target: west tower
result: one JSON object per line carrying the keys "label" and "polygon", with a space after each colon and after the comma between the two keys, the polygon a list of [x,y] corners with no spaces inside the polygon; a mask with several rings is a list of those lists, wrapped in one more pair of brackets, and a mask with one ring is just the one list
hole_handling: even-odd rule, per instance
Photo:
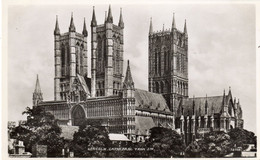
{"label": "west tower", "polygon": [[76,101],[76,99],[81,100],[86,99],[87,93],[84,89],[83,85],[87,83],[85,81],[87,78],[87,39],[88,33],[86,28],[85,19],[84,20],[83,29],[82,34],[76,32],[76,28],[73,19],[73,15],[72,15],[68,32],[61,34],[58,23],[58,18],[56,18],[56,24],[54,32],[55,48],[55,67],[54,90],[54,100],[69,100]]}
{"label": "west tower", "polygon": [[149,38],[149,81],[149,91],[162,94],[166,100],[168,105],[171,110],[174,110],[175,106],[175,100],[188,97],[188,37],[186,25],[186,19],[184,26],[184,31],[179,31],[176,27],[174,13],[173,18],[172,25],[171,29],[165,30],[163,25],[162,31],[153,32],[152,18],[150,21]]}
{"label": "west tower", "polygon": [[91,24],[91,78],[91,97],[100,96],[105,96],[118,95],[120,91],[122,86],[123,70],[123,36],[124,24],[122,14],[122,10],[120,10],[120,14],[119,21],[118,25],[113,24],[113,18],[111,8],[111,6],[109,6],[108,14],[109,15],[105,16],[104,24],[98,25],[97,24],[95,13],[95,9],[93,6],[93,12]]}

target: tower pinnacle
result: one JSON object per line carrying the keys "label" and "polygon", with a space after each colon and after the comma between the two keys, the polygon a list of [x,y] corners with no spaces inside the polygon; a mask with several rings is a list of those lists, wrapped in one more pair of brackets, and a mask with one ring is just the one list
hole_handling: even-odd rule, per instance
{"label": "tower pinnacle", "polygon": [[164,31],[164,23],[163,26],[162,31]]}
{"label": "tower pinnacle", "polygon": [[95,6],[93,6],[93,11],[91,23],[91,27],[95,27],[97,24],[95,13]]}
{"label": "tower pinnacle", "polygon": [[175,17],[175,13],[173,13],[172,28],[173,29],[171,30],[176,29]]}
{"label": "tower pinnacle", "polygon": [[124,28],[124,24],[122,14],[122,8],[120,8],[120,16],[118,26],[121,26],[119,27]]}
{"label": "tower pinnacle", "polygon": [[69,28],[69,32],[75,32],[76,30],[76,29],[74,25],[73,16],[73,12],[71,15],[71,19]]}
{"label": "tower pinnacle", "polygon": [[56,23],[54,33],[54,35],[60,35],[60,31],[58,21],[58,15],[56,15]]}
{"label": "tower pinnacle", "polygon": [[187,29],[186,22],[186,18],[185,20],[184,29],[184,33],[187,34]]}
{"label": "tower pinnacle", "polygon": [[87,38],[88,34],[86,27],[85,18],[84,19],[83,29],[82,34],[83,34],[85,38],[86,36]]}
{"label": "tower pinnacle", "polygon": [[112,11],[111,10],[111,5],[109,5],[108,15],[107,19],[107,23],[113,23]]}
{"label": "tower pinnacle", "polygon": [[153,32],[152,17],[151,16],[150,21],[149,35],[150,34],[154,33]]}

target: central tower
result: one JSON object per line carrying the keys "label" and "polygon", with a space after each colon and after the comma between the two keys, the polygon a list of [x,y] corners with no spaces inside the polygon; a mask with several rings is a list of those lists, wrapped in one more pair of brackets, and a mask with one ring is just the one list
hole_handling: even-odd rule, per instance
{"label": "central tower", "polygon": [[92,73],[91,82],[91,97],[101,96],[105,96],[118,95],[121,89],[122,84],[123,72],[123,34],[124,24],[122,16],[122,11],[120,11],[120,16],[118,25],[113,24],[113,18],[111,10],[111,6],[109,6],[108,15],[109,16],[105,16],[104,24],[98,25],[97,24],[95,13],[95,9],[93,6],[93,12],[91,24],[91,75]]}
{"label": "central tower", "polygon": [[162,30],[158,32],[153,32],[152,18],[150,21],[149,38],[149,84],[149,91],[162,94],[166,100],[169,107],[173,112],[175,106],[175,100],[178,100],[182,98],[188,98],[188,37],[186,25],[186,20],[184,26],[184,30],[183,32],[176,29],[175,18],[173,14],[172,28],[165,31],[164,26]]}

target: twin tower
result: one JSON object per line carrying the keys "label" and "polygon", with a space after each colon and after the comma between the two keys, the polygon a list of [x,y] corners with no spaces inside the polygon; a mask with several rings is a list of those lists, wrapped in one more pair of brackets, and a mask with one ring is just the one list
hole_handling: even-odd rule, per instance
{"label": "twin tower", "polygon": [[96,20],[95,9],[94,7],[91,23],[91,81],[88,77],[87,52],[87,41],[88,33],[84,19],[82,34],[77,32],[73,21],[73,17],[72,15],[69,28],[69,32],[61,34],[59,29],[58,20],[56,20],[56,24],[54,32],[55,42],[55,75],[54,94],[55,100],[84,100],[88,97],[90,97],[118,95],[121,89],[123,74],[123,34],[124,24],[122,15],[122,11],[121,11],[118,25],[113,24],[113,18],[110,6],[109,5],[108,15],[106,15],[104,24],[98,25]]}
{"label": "twin tower", "polygon": [[[109,5],[108,15],[105,15],[104,24],[98,25],[96,20],[95,9],[94,7],[91,22],[91,81],[88,77],[87,52],[87,42],[88,32],[86,26],[85,19],[84,21],[82,33],[76,32],[72,16],[70,21],[69,32],[61,34],[59,29],[58,20],[56,20],[56,24],[54,32],[55,42],[55,90],[55,100],[77,100],[86,100],[87,97],[93,97],[119,95],[122,89],[123,69],[123,48],[124,40],[123,38],[124,24],[121,10],[118,25],[113,24],[113,18],[111,8]],[[182,32],[176,29],[174,17],[173,16],[172,28],[169,30],[163,30],[159,32],[153,32],[152,20],[150,23],[149,38],[149,91],[162,94],[166,98],[168,105],[173,105],[173,98],[188,97],[188,36],[185,21],[184,31]]]}

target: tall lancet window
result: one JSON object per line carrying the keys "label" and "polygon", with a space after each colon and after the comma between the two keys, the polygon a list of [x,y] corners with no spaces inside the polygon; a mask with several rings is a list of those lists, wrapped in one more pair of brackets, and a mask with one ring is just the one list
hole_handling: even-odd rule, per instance
{"label": "tall lancet window", "polygon": [[154,59],[155,65],[154,63],[155,70],[155,74],[159,73],[158,72],[158,70],[157,63],[158,65],[157,60],[158,62],[157,58],[158,60],[157,54],[157,50],[156,48],[154,53],[155,55],[155,61]]}
{"label": "tall lancet window", "polygon": [[65,47],[62,43],[61,50],[61,72],[62,76],[65,76]]}
{"label": "tall lancet window", "polygon": [[164,72],[167,72],[168,71],[168,67],[167,69],[168,65],[168,54],[166,50],[164,50]]}
{"label": "tall lancet window", "polygon": [[160,76],[161,74],[161,56],[159,51],[157,57],[158,55],[158,72]]}
{"label": "tall lancet window", "polygon": [[66,55],[65,53],[66,57],[65,55],[66,59],[65,57],[66,61],[65,66],[66,67],[65,71],[65,75],[70,75],[70,51],[69,46],[67,43],[66,46],[65,51]]}
{"label": "tall lancet window", "polygon": [[180,68],[180,54],[177,54],[177,62],[176,67],[178,68],[176,68],[179,72]]}
{"label": "tall lancet window", "polygon": [[80,48],[80,73],[82,73],[82,75],[84,71],[83,71],[84,57],[83,53],[84,49],[83,43]]}
{"label": "tall lancet window", "polygon": [[76,49],[76,73],[80,74],[81,59],[81,48],[79,44],[77,42]]}
{"label": "tall lancet window", "polygon": [[115,74],[119,74],[120,72],[119,73],[120,69],[120,44],[119,46],[120,42],[119,38],[114,36],[113,39],[113,66]]}

